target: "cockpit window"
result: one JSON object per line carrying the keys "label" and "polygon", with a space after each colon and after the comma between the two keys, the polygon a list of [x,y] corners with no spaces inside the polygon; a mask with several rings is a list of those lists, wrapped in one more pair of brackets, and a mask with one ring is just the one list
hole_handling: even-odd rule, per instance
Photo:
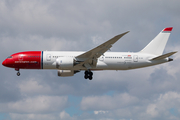
{"label": "cockpit window", "polygon": [[12,58],[12,56],[8,56],[10,57],[6,57],[8,58]]}

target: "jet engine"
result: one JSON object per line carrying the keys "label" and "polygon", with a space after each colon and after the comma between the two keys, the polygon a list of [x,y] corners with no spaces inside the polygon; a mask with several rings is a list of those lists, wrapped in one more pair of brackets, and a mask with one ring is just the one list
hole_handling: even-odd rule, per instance
{"label": "jet engine", "polygon": [[58,76],[65,77],[72,76],[76,73],[81,71],[68,70],[58,70]]}
{"label": "jet engine", "polygon": [[57,59],[56,60],[56,68],[61,69],[69,69],[73,67],[75,62],[75,60],[73,58],[69,57],[61,57]]}

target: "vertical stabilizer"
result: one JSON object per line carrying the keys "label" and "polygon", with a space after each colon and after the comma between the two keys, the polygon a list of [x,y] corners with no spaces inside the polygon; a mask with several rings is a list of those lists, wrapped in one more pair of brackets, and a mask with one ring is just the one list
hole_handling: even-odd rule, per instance
{"label": "vertical stabilizer", "polygon": [[162,55],[163,52],[169,37],[171,32],[173,28],[174,27],[168,27],[170,28],[166,28],[161,31],[147,46],[139,52],[146,53],[157,55]]}

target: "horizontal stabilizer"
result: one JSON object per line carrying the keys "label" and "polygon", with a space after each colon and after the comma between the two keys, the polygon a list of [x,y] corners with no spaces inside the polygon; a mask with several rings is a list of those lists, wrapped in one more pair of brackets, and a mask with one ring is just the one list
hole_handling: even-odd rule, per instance
{"label": "horizontal stabilizer", "polygon": [[176,52],[172,52],[162,55],[159,56],[152,59],[151,58],[151,62],[153,60],[157,60],[164,59],[176,53],[177,51]]}

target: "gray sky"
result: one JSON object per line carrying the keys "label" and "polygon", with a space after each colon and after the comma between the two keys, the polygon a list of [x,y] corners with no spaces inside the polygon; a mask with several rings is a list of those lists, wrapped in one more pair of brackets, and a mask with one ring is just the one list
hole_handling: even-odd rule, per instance
{"label": "gray sky", "polygon": [[[94,72],[94,79],[91,81],[83,79],[84,73],[82,72],[77,74],[73,77],[57,77],[57,70],[21,70],[21,76],[17,78],[15,69],[6,68],[0,65],[0,119],[5,120],[57,120],[61,119],[68,120],[76,120],[83,119],[93,120],[97,119],[114,120],[166,120],[178,120],[180,117],[180,73],[180,56],[177,52],[172,58],[175,60],[173,62],[151,67],[127,71],[104,71]],[[10,0],[0,0],[0,48],[1,54],[0,59],[1,63],[8,55],[23,51],[48,50],[52,50],[85,51],[93,48],[118,34],[128,31],[131,31],[121,39],[112,47],[111,51],[117,51],[121,52],[130,51],[135,52],[139,51],[147,45],[160,31],[166,27],[174,27],[164,52],[180,51],[180,32],[180,17],[179,13],[180,9],[180,1],[176,0],[153,0],[149,1],[145,0],[93,0],[73,0],[69,1],[51,0],[18,0],[14,1]]]}

